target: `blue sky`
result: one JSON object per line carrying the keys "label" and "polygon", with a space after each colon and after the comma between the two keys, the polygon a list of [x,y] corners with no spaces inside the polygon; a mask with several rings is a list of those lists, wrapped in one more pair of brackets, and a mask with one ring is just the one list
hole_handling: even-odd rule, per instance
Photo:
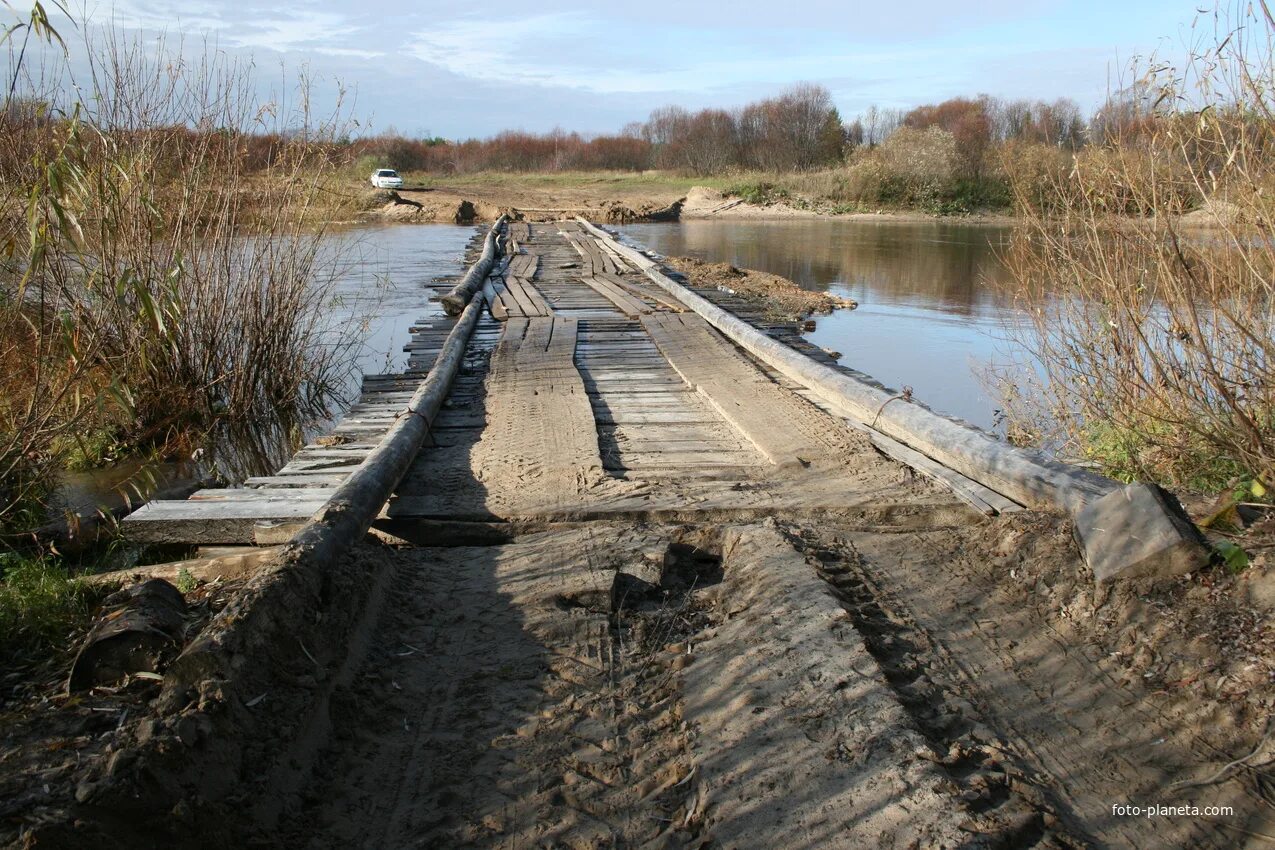
{"label": "blue sky", "polygon": [[264,77],[305,67],[332,92],[336,79],[355,92],[354,111],[373,128],[454,137],[483,136],[507,128],[543,131],[558,126],[587,133],[613,131],[660,105],[732,106],[773,94],[797,80],[823,83],[847,118],[874,103],[884,107],[908,107],[960,94],[986,93],[1009,97],[1073,97],[1087,109],[1100,102],[1114,74],[1132,57],[1153,51],[1180,56],[1198,5],[1184,0],[988,0],[960,3],[949,0],[895,0],[888,2],[642,0],[638,2],[583,3],[548,0],[532,3],[461,4],[450,2],[296,0],[271,4],[225,0],[121,0],[87,7],[89,21],[145,31],[210,37],[221,50],[251,57]]}

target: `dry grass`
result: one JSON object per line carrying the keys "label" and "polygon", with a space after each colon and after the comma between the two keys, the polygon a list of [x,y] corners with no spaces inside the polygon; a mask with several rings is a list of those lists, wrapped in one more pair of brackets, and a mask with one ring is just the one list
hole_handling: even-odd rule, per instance
{"label": "dry grass", "polygon": [[[257,102],[249,70],[213,53],[189,57],[167,47],[85,32],[89,72],[72,82],[68,68],[19,67],[1,118],[0,139],[0,317],[0,361],[14,379],[0,411],[0,523],[9,525],[47,490],[68,449],[86,432],[104,431],[129,448],[165,456],[185,454],[217,428],[295,433],[298,424],[323,415],[347,368],[349,339],[329,325],[326,311],[336,259],[321,248],[336,170],[331,144],[340,120],[310,113],[303,79],[294,110]],[[249,169],[244,147],[262,135],[288,140],[274,146],[264,167]]]}
{"label": "dry grass", "polygon": [[1031,329],[1020,340],[1044,366],[1048,382],[1028,417],[1057,424],[1053,438],[1123,478],[1147,478],[1190,489],[1215,491],[1241,486],[1265,493],[1275,481],[1275,264],[1271,192],[1275,187],[1275,122],[1272,115],[1274,20],[1263,10],[1244,7],[1227,19],[1219,13],[1217,40],[1197,49],[1185,69],[1156,65],[1143,69],[1140,99],[1130,118],[1104,145],[1085,148],[1064,173],[1051,164],[1014,173],[1014,190],[1024,220],[1007,259]]}

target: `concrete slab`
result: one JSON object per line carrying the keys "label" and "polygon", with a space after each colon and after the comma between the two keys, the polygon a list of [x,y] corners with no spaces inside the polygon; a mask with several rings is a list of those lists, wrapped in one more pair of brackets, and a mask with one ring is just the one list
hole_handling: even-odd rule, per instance
{"label": "concrete slab", "polygon": [[1119,579],[1146,577],[1170,577],[1191,572],[1205,565],[1211,556],[1201,536],[1173,495],[1153,484],[1134,483],[1115,491],[1085,507],[1075,517],[1074,533],[1099,585]]}

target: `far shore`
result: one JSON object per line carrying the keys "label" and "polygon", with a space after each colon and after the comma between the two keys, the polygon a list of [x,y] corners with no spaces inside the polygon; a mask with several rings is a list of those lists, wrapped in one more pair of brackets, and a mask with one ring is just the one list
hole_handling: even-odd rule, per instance
{"label": "far shore", "polygon": [[[913,209],[881,209],[837,212],[822,204],[797,202],[751,203],[722,188],[697,184],[693,178],[677,178],[662,174],[625,175],[603,174],[520,174],[486,173],[435,178],[410,177],[402,190],[388,191],[353,185],[340,194],[358,201],[340,212],[340,219],[328,220],[332,224],[401,223],[489,223],[505,213],[533,222],[576,216],[607,224],[711,220],[773,222],[801,220],[888,223],[946,223],[972,226],[1009,227],[1022,223],[1025,219],[1007,210],[988,210],[957,214],[939,214]],[[1206,230],[1226,224],[1224,205],[1212,205],[1178,218],[1177,225],[1190,230]],[[1129,218],[1127,224],[1153,223],[1154,219]],[[723,179],[704,178],[708,183],[725,184]]]}
{"label": "far shore", "polygon": [[1017,219],[1003,210],[957,215],[938,215],[918,210],[888,209],[835,212],[814,204],[804,207],[785,202],[754,204],[728,194],[724,180],[708,178],[705,186],[690,178],[677,178],[666,175],[558,175],[488,173],[435,178],[407,175],[405,188],[393,192],[360,187],[360,221],[451,223],[494,221],[500,214],[513,212],[528,220],[550,220],[575,214],[604,223],[693,220],[809,220],[927,222],[941,221],[1002,226],[1014,224]]}

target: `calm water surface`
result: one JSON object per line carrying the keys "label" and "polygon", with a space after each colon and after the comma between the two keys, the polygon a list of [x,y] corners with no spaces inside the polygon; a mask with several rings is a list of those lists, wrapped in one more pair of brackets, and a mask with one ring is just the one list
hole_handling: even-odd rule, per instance
{"label": "calm water surface", "polygon": [[814,343],[842,354],[841,362],[895,388],[911,385],[916,396],[933,408],[991,430],[997,405],[984,388],[977,375],[991,363],[1004,364],[1022,357],[1004,338],[1005,322],[1014,320],[1016,310],[991,286],[1007,274],[996,253],[1009,237],[1008,227],[941,222],[800,220],[759,222],[701,221],[623,226],[625,234],[664,255],[691,256],[779,274],[810,290],[824,290],[856,300],[860,307],[818,318],[817,329],[807,337]]}
{"label": "calm water surface", "polygon": [[464,248],[475,232],[474,227],[442,224],[394,224],[353,229],[334,234],[332,242],[337,259],[332,318],[335,327],[351,330],[358,338],[350,380],[337,419],[359,395],[362,374],[396,372],[406,369],[408,356],[402,349],[409,340],[408,330],[418,319],[442,313],[440,306],[427,300],[431,293],[424,288],[438,278],[461,273]]}

